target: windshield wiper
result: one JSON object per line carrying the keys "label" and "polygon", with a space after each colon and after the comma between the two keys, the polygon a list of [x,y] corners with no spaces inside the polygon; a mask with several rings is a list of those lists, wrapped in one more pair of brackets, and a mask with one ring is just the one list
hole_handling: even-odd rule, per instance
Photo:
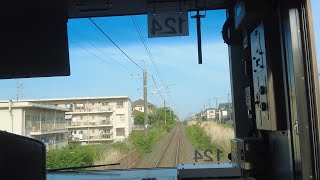
{"label": "windshield wiper", "polygon": [[51,169],[47,169],[47,172],[55,172],[67,170],[74,170],[78,169],[91,168],[99,167],[110,166],[120,165],[120,163],[113,163],[109,164],[105,164],[97,165],[83,166],[71,167],[61,168]]}

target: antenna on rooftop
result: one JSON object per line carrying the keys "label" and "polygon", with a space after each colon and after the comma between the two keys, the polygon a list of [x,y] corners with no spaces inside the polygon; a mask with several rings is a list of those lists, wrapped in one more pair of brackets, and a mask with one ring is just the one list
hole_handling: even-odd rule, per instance
{"label": "antenna on rooftop", "polygon": [[19,100],[23,95],[24,84],[20,82],[18,81],[20,80],[17,80],[16,87],[16,100],[19,101]]}

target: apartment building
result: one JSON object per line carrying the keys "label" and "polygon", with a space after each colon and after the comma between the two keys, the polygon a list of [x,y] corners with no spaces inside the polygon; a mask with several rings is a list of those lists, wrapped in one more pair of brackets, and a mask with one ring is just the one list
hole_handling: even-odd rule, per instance
{"label": "apartment building", "polygon": [[65,112],[67,112],[67,109],[56,107],[27,102],[17,102],[8,101],[0,103],[0,130],[6,131],[20,135],[34,138],[39,140],[45,143],[47,150],[60,148],[64,147],[68,144],[67,140],[68,136],[68,132],[67,128],[70,124],[71,121],[65,120]]}
{"label": "apartment building", "polygon": [[111,97],[90,97],[47,99],[27,100],[31,102],[35,102],[46,105],[54,106],[62,108],[67,108],[69,112],[66,112],[66,119],[70,119],[71,123],[68,127],[68,130],[70,134],[69,142],[76,143],[84,145],[86,144],[109,143],[119,141],[121,141],[131,133],[133,125],[133,120],[131,117],[131,100],[126,96],[113,96]]}

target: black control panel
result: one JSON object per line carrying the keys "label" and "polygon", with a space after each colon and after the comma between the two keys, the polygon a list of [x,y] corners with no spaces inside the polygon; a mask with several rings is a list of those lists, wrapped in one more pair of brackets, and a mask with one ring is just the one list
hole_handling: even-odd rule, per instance
{"label": "black control panel", "polygon": [[275,106],[274,91],[273,81],[274,81],[272,72],[268,66],[268,61],[271,61],[267,55],[266,47],[264,26],[261,22],[253,31],[250,36],[251,48],[252,67],[254,92],[254,97],[256,120],[257,129],[264,130],[269,130],[273,131],[277,130],[277,122]]}

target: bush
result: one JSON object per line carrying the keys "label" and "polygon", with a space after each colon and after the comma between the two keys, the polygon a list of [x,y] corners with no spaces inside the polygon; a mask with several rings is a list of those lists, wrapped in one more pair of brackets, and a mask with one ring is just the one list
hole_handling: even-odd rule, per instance
{"label": "bush", "polygon": [[164,128],[160,127],[154,127],[156,128],[149,129],[147,133],[147,134],[143,131],[138,131],[132,132],[130,136],[129,135],[129,140],[133,145],[139,152],[141,155],[151,152],[158,139],[165,133],[166,133]]}
{"label": "bush", "polygon": [[94,160],[100,157],[102,153],[102,148],[96,145],[80,146],[68,145],[67,147],[60,149],[53,150],[49,150],[47,153],[47,167],[48,169],[61,168],[69,167],[86,166],[92,165],[94,164]]}

